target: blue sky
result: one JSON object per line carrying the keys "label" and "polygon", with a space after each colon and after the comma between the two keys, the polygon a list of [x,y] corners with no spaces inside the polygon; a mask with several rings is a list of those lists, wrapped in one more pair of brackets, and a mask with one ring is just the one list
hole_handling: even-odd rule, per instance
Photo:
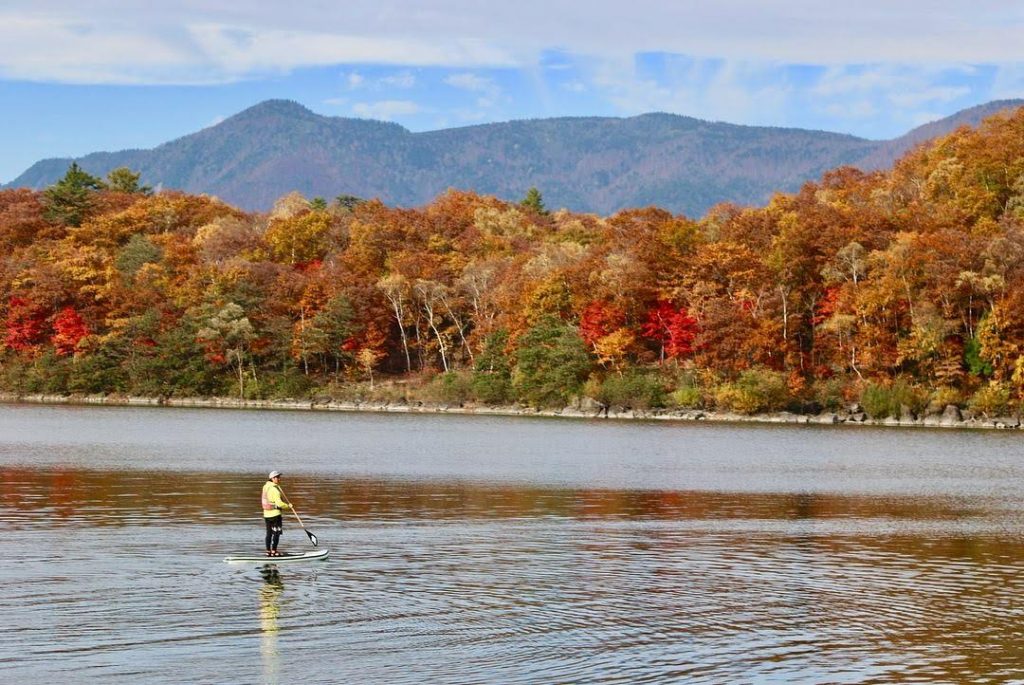
{"label": "blue sky", "polygon": [[844,132],[870,138],[893,138],[915,126],[993,99],[1024,97],[1024,2],[1017,0],[867,0],[839,5],[818,0],[588,0],[519,0],[514,3],[483,0],[372,0],[270,2],[263,0],[168,0],[160,5],[119,0],[3,0],[0,15],[0,182],[11,180],[38,159],[154,145],[202,129],[267,98],[290,98],[323,115],[385,119],[418,131],[516,119],[561,116],[624,116],[661,111],[741,124],[800,127]]}

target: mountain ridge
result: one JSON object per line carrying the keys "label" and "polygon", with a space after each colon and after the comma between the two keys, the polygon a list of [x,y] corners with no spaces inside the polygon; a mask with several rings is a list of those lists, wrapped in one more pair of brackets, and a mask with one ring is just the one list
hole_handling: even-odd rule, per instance
{"label": "mountain ridge", "polygon": [[842,133],[794,128],[739,125],[653,111],[631,117],[565,117],[515,120],[413,133],[398,123],[321,115],[292,100],[271,99],[256,104],[213,125],[150,148],[91,153],[80,157],[41,159],[4,187],[42,188],[58,180],[72,161],[99,177],[122,165],[140,172],[146,185],[213,195],[247,210],[266,210],[283,194],[296,190],[309,197],[347,195],[379,199],[391,205],[420,206],[452,186],[515,201],[532,185],[541,190],[548,206],[606,214],[628,207],[653,205],[699,217],[715,204],[726,201],[747,205],[762,205],[776,192],[788,192],[838,166],[851,165],[867,170],[884,168],[919,143],[1000,111],[1024,105],[1024,100],[1000,100],[973,107],[916,128],[894,139],[877,141]]}

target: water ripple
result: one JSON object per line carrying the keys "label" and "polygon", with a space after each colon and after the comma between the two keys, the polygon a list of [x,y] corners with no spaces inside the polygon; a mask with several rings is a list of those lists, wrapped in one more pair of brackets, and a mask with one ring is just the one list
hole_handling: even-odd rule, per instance
{"label": "water ripple", "polygon": [[[433,451],[401,477],[359,474],[325,446],[303,468],[294,463],[286,488],[331,558],[310,566],[223,564],[224,554],[260,549],[263,534],[257,497],[264,461],[296,453],[293,418],[269,419],[282,433],[267,442],[289,450],[271,453],[252,443],[230,448],[224,471],[193,469],[172,440],[140,449],[148,434],[138,427],[113,441],[95,424],[65,413],[44,423],[55,436],[49,443],[22,425],[27,414],[16,410],[18,420],[0,424],[13,438],[0,446],[6,500],[0,513],[5,545],[16,553],[4,599],[5,636],[0,668],[10,680],[28,685],[89,679],[122,683],[235,682],[513,683],[812,682],[816,683],[1007,682],[1022,678],[1024,499],[1016,441],[984,453],[956,480],[958,461],[939,446],[976,446],[975,437],[931,438],[920,432],[905,440],[864,431],[870,455],[838,463],[806,446],[798,455],[805,431],[755,433],[768,444],[762,453],[744,452],[753,432],[698,430],[687,437],[710,451],[707,458],[663,426],[647,444],[660,451],[631,472],[624,453],[590,442],[590,453],[555,454],[556,468],[517,454],[545,477],[524,478],[493,460],[465,468]],[[266,414],[241,414],[231,436],[265,435]],[[172,413],[167,433],[185,433],[195,420],[211,431],[210,414]],[[285,525],[284,548],[309,549],[308,539],[290,518]],[[622,432],[591,428],[620,447],[648,434],[630,427]],[[827,471],[830,481],[818,492],[793,491],[788,485]],[[299,422],[304,428],[340,439],[337,423],[310,417]],[[472,425],[428,421],[423,430],[437,438]],[[87,436],[98,453],[78,452],[64,422]],[[390,423],[358,422],[376,440],[386,441]],[[882,446],[897,442],[901,452],[890,462]],[[560,446],[583,442],[573,427]],[[190,437],[189,450],[213,449]]]}

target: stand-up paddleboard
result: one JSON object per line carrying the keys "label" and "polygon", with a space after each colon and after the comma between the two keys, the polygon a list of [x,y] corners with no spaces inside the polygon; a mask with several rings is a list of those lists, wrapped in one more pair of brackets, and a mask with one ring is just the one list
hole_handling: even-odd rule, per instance
{"label": "stand-up paddleboard", "polygon": [[325,560],[329,554],[329,549],[321,549],[302,553],[285,553],[280,556],[267,556],[264,554],[257,554],[230,556],[224,558],[224,562],[231,563],[265,563],[270,564],[289,563],[307,561]]}

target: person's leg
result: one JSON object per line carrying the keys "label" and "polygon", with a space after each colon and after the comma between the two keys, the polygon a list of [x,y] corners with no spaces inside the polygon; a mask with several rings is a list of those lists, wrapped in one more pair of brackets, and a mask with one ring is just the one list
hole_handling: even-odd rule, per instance
{"label": "person's leg", "polygon": [[276,555],[279,541],[283,530],[283,516],[279,515],[271,519],[273,522],[273,533],[271,547],[272,554]]}
{"label": "person's leg", "polygon": [[265,544],[267,555],[271,555],[273,549],[277,547],[274,538],[273,518],[265,518],[266,531]]}

